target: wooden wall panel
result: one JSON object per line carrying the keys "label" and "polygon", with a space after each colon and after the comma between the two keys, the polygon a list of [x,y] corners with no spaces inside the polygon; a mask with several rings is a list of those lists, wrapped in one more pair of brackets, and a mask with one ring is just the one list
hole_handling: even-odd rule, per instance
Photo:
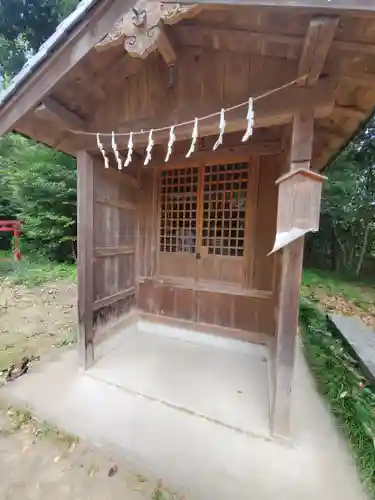
{"label": "wooden wall panel", "polygon": [[94,174],[94,225],[94,320],[97,331],[121,314],[126,313],[135,303],[135,263],[137,216],[137,184],[136,180],[123,172],[119,172],[113,169],[104,169],[103,162],[97,158],[95,163]]}
{"label": "wooden wall panel", "polygon": [[139,284],[139,294],[138,307],[143,312],[159,316],[186,320],[201,324],[205,324],[241,330],[248,333],[248,341],[252,338],[251,332],[269,335],[274,335],[275,322],[273,313],[274,301],[272,295],[261,297],[236,295],[206,290],[200,290],[192,288],[184,288],[156,282],[150,279],[144,279]]}
{"label": "wooden wall panel", "polygon": [[176,72],[175,85],[167,86],[169,70],[157,53],[151,54],[145,61],[139,73],[123,80],[120,89],[117,88],[116,78],[105,80],[105,91],[108,98],[96,111],[90,126],[94,130],[118,130],[122,127],[135,129],[148,128],[153,122],[157,124],[174,114],[181,120],[190,119],[195,116],[216,111],[222,106],[235,105],[267,89],[276,87],[295,77],[297,70],[297,62],[281,58],[265,57],[254,54],[249,59],[249,54],[243,53],[234,54],[227,51],[212,50],[193,47],[180,47]]}
{"label": "wooden wall panel", "polygon": [[175,291],[175,308],[173,314],[177,317],[186,320],[195,321],[196,316],[194,300],[194,290],[190,289],[176,288]]}

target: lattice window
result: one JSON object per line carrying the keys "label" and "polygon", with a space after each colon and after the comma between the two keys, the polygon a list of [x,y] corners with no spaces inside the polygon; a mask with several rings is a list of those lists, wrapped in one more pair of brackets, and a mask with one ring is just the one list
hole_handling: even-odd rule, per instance
{"label": "lattice window", "polygon": [[245,221],[246,198],[248,177],[248,163],[237,163],[226,165],[214,165],[206,166],[204,170],[203,209],[203,222],[202,245],[208,248],[208,254],[221,255],[242,256],[244,251]]}
{"label": "lattice window", "polygon": [[198,172],[198,168],[194,168],[185,168],[163,171],[161,178],[161,202],[160,225],[160,251],[165,252],[187,252],[196,253],[197,221],[197,210]]}
{"label": "lattice window", "polygon": [[[160,252],[200,252],[205,248],[205,254],[217,256],[243,256],[245,243],[245,225],[246,199],[248,183],[248,163],[235,163],[224,165],[213,165],[205,166],[200,177],[198,167],[162,170],[160,188],[161,201],[160,222]],[[197,214],[201,214],[199,221]]]}

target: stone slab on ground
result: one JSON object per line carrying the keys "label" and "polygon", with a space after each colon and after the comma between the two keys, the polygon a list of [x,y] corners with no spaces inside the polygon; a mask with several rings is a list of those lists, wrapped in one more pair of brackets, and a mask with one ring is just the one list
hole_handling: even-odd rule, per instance
{"label": "stone slab on ground", "polygon": [[375,384],[375,334],[374,330],[364,324],[360,318],[353,316],[348,316],[333,314],[328,316],[341,335],[348,344],[360,362],[365,373]]}

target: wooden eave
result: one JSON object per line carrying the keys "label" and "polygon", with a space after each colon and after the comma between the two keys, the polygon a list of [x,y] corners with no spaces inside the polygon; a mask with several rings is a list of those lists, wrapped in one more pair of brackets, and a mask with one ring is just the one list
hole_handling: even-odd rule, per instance
{"label": "wooden eave", "polygon": [[[298,76],[298,66],[311,20],[323,16],[339,17],[336,31],[317,81],[320,86],[328,78],[334,87],[334,107],[328,116],[322,117],[317,116],[315,121],[312,166],[313,170],[321,170],[371,116],[375,105],[375,2],[364,0],[356,3],[356,10],[350,9],[352,2],[332,0],[328,9],[320,2],[307,1],[306,5],[301,1],[283,2],[282,8],[276,1],[242,2],[247,5],[234,5],[230,2],[203,10],[193,18],[181,21],[169,27],[178,54],[188,47],[195,47],[197,51],[212,51],[248,54],[249,64],[260,57],[276,61],[285,60],[286,81],[295,68],[294,76]],[[123,79],[132,79],[156,54],[144,60],[130,57],[120,45],[103,52],[88,47],[88,42],[82,42],[96,18],[93,12],[78,33],[71,34],[59,51],[42,65],[0,110],[1,133],[5,132],[4,125],[57,149],[73,154],[79,147],[79,140],[68,129],[90,127],[96,110],[103,105],[108,97],[119,91]],[[116,12],[103,7],[108,3],[104,0],[98,6],[107,22],[101,21],[102,36],[122,9],[119,0],[111,3]],[[66,71],[61,70],[62,61],[70,61]],[[139,128],[147,128],[147,120],[139,121]],[[50,106],[43,105],[43,99],[48,96]],[[64,118],[58,115],[59,106],[67,111],[61,114]],[[83,47],[79,53],[77,58],[74,48]],[[82,148],[89,144],[82,137]],[[61,68],[59,74],[52,66]],[[138,123],[131,123],[136,130]],[[192,109],[190,119],[195,117]],[[267,88],[273,88],[271,81]]]}

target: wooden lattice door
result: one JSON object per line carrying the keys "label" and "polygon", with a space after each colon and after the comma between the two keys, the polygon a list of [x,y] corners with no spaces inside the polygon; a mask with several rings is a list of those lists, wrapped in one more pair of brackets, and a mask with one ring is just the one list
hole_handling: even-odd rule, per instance
{"label": "wooden lattice door", "polygon": [[159,221],[160,229],[158,270],[160,275],[183,278],[201,282],[219,282],[245,285],[247,281],[249,262],[248,242],[249,244],[249,188],[255,185],[248,180],[252,170],[248,161],[225,164],[214,164],[191,167],[167,168],[161,172],[160,183],[160,200]]}

